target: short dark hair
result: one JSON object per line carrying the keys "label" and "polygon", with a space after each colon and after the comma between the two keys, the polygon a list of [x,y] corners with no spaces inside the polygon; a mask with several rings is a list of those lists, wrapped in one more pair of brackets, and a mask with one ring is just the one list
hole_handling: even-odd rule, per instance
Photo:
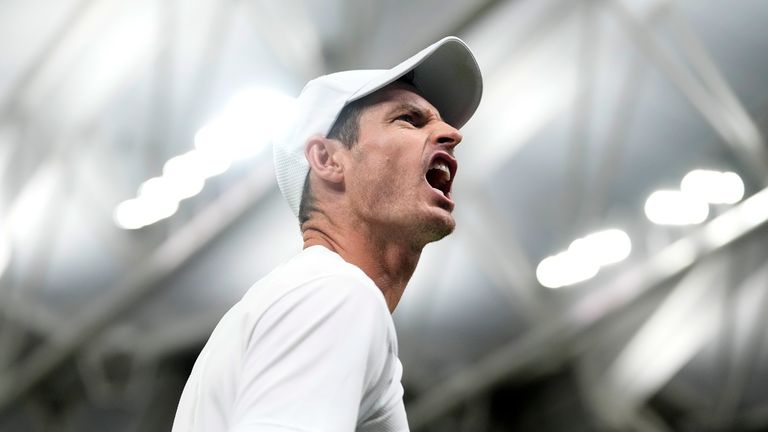
{"label": "short dark hair", "polygon": [[[347,149],[351,149],[358,140],[359,136],[359,120],[364,110],[376,101],[372,96],[377,93],[376,92],[348,104],[341,110],[329,132],[327,138],[339,140]],[[298,217],[300,225],[307,221],[311,213],[316,210],[310,184],[308,173],[305,179],[303,188]],[[415,87],[413,80],[413,71],[412,71],[395,81]]]}

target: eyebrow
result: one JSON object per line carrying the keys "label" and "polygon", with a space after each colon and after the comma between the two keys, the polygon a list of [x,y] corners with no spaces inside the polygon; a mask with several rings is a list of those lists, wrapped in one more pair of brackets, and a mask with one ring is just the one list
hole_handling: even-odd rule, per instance
{"label": "eyebrow", "polygon": [[443,120],[439,112],[428,109],[418,105],[411,102],[399,102],[392,110],[392,112],[406,110],[417,113],[424,118],[429,118],[433,113],[439,121],[443,121]]}

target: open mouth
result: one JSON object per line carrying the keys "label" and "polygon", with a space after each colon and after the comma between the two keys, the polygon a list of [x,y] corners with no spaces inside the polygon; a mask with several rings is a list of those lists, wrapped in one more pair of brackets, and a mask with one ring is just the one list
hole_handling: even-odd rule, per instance
{"label": "open mouth", "polygon": [[433,156],[425,176],[427,181],[431,187],[441,192],[445,197],[450,198],[451,185],[457,169],[457,164],[455,160],[446,153],[441,152]]}

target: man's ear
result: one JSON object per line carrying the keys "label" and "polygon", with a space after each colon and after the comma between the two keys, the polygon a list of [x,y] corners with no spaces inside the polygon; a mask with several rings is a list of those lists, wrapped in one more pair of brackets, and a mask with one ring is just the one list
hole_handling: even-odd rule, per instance
{"label": "man's ear", "polygon": [[343,180],[343,164],[341,158],[341,154],[345,147],[340,141],[319,136],[313,136],[307,142],[305,149],[305,156],[309,163],[311,171],[324,180],[334,183],[341,183]]}

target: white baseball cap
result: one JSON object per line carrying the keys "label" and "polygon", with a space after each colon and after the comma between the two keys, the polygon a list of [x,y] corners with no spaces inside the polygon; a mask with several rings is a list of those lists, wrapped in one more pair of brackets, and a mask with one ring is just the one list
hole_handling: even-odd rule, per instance
{"label": "white baseball cap", "polygon": [[412,71],[413,83],[423,97],[435,107],[447,123],[458,129],[468,121],[478,107],[482,92],[482,76],[478,65],[469,47],[459,38],[451,36],[442,39],[390,69],[345,71],[322,76],[308,82],[298,98],[296,112],[292,125],[284,135],[273,142],[273,153],[277,182],[293,213],[298,216],[305,179],[309,171],[309,165],[304,153],[305,145],[309,138],[316,135],[327,136],[341,111],[347,104],[373,93]]}

